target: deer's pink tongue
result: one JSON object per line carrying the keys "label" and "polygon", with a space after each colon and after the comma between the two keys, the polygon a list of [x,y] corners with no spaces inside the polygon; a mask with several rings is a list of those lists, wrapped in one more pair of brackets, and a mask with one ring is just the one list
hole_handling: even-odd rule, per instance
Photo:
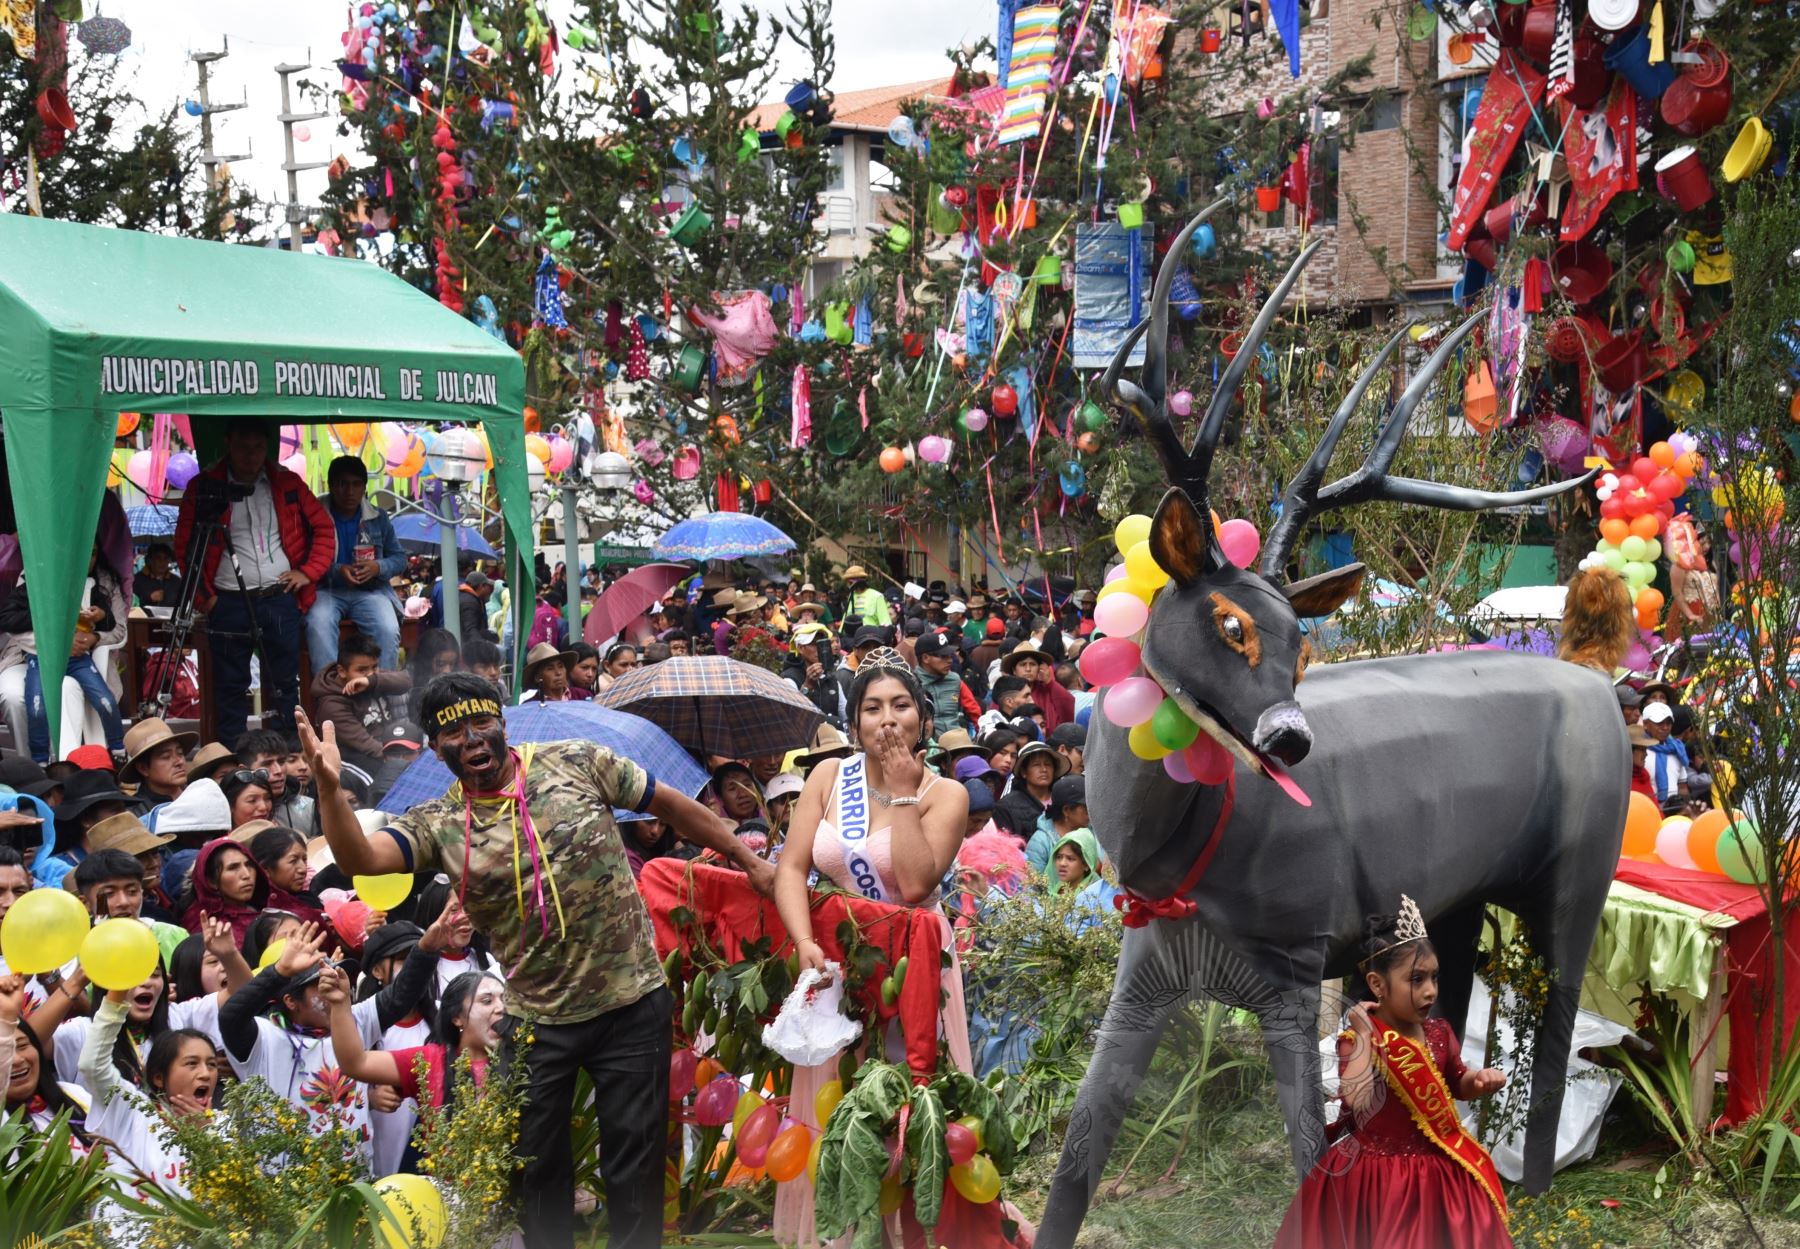
{"label": "deer's pink tongue", "polygon": [[1257,757],[1264,769],[1267,776],[1277,784],[1290,798],[1303,807],[1310,807],[1313,801],[1286,771],[1281,763],[1267,755],[1259,753]]}

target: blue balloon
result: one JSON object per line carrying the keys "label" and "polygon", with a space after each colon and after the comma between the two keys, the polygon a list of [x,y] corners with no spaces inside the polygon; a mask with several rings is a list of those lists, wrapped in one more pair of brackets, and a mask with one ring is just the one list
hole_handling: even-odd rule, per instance
{"label": "blue balloon", "polygon": [[1093,709],[1093,703],[1091,702],[1077,710],[1075,717],[1076,724],[1084,729],[1088,729]]}

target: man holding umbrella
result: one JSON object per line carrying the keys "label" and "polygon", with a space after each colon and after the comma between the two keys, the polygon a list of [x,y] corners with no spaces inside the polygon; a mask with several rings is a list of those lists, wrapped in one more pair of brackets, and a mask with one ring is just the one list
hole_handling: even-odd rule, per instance
{"label": "man holding umbrella", "polygon": [[[463,907],[509,966],[508,1011],[514,1028],[530,1017],[535,1035],[528,1054],[529,1084],[517,1147],[525,1158],[520,1219],[530,1249],[572,1245],[573,1178],[569,1124],[575,1075],[585,1068],[595,1091],[613,1249],[660,1244],[673,999],[665,986],[649,920],[610,809],[616,806],[650,813],[683,837],[741,867],[758,893],[770,895],[774,870],[737,840],[714,813],[669,786],[661,786],[635,763],[591,742],[567,741],[508,747],[500,693],[491,683],[465,672],[435,677],[423,693],[420,718],[431,746],[459,782],[445,797],[418,805],[366,837],[340,784],[340,756],[331,724],[320,734],[297,712],[300,740],[317,788],[319,821],[340,869],[355,875],[443,870],[452,879]],[[525,878],[523,895],[515,891],[515,863]]]}

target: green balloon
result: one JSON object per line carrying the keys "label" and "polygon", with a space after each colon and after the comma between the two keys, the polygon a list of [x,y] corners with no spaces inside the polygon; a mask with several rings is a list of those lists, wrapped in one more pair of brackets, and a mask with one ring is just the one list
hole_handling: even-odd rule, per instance
{"label": "green balloon", "polygon": [[1602,551],[1602,558],[1608,568],[1622,575],[1626,567],[1626,561],[1624,555],[1617,549]]}
{"label": "green balloon", "polygon": [[1743,884],[1757,884],[1765,875],[1764,851],[1757,824],[1753,820],[1743,819],[1723,830],[1716,845],[1716,852],[1721,868],[1730,879]]}
{"label": "green balloon", "polygon": [[1599,538],[1595,549],[1603,554],[1610,551],[1617,551],[1621,549],[1618,545],[1604,538]]}
{"label": "green balloon", "polygon": [[1625,538],[1619,545],[1619,549],[1628,562],[1641,562],[1647,559],[1647,545],[1643,538],[1632,535]]}
{"label": "green balloon", "polygon": [[1643,559],[1653,564],[1661,558],[1663,552],[1662,545],[1658,539],[1653,538],[1644,540],[1647,552]]}
{"label": "green balloon", "polygon": [[1152,735],[1160,745],[1172,752],[1183,750],[1197,739],[1199,728],[1178,705],[1172,698],[1166,698],[1154,712],[1151,722]]}

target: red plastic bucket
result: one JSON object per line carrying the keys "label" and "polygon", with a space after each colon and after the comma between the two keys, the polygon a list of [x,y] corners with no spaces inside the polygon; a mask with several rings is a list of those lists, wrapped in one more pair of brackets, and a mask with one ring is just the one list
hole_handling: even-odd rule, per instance
{"label": "red plastic bucket", "polygon": [[1265,214],[1274,213],[1280,209],[1282,196],[1280,187],[1276,186],[1269,187],[1257,187],[1256,192],[1256,201],[1258,212]]}
{"label": "red plastic bucket", "polygon": [[1221,29],[1208,27],[1202,30],[1200,38],[1200,50],[1207,54],[1216,54],[1221,50],[1223,37]]}
{"label": "red plastic bucket", "polygon": [[1617,335],[1601,345],[1595,353],[1594,364],[1603,383],[1614,393],[1622,393],[1641,381],[1649,365],[1648,351],[1643,344],[1641,331],[1634,331],[1628,334]]}
{"label": "red plastic bucket", "polygon": [[1603,248],[1585,241],[1577,241],[1558,248],[1552,259],[1552,268],[1559,288],[1570,301],[1577,304],[1587,303],[1602,293],[1612,278],[1613,267]]}
{"label": "red plastic bucket", "polygon": [[1686,146],[1675,149],[1660,159],[1655,166],[1658,189],[1684,212],[1694,211],[1713,199],[1714,190],[1705,166],[1694,147]]}
{"label": "red plastic bucket", "polygon": [[1527,10],[1523,18],[1522,49],[1526,56],[1535,61],[1547,64],[1551,57],[1555,39],[1556,17],[1555,3],[1533,3]]}
{"label": "red plastic bucket", "polygon": [[1728,78],[1711,85],[1703,85],[1693,77],[1685,74],[1678,77],[1661,99],[1660,109],[1663,119],[1680,134],[1691,138],[1703,135],[1721,123],[1729,113],[1733,98],[1732,86]]}

